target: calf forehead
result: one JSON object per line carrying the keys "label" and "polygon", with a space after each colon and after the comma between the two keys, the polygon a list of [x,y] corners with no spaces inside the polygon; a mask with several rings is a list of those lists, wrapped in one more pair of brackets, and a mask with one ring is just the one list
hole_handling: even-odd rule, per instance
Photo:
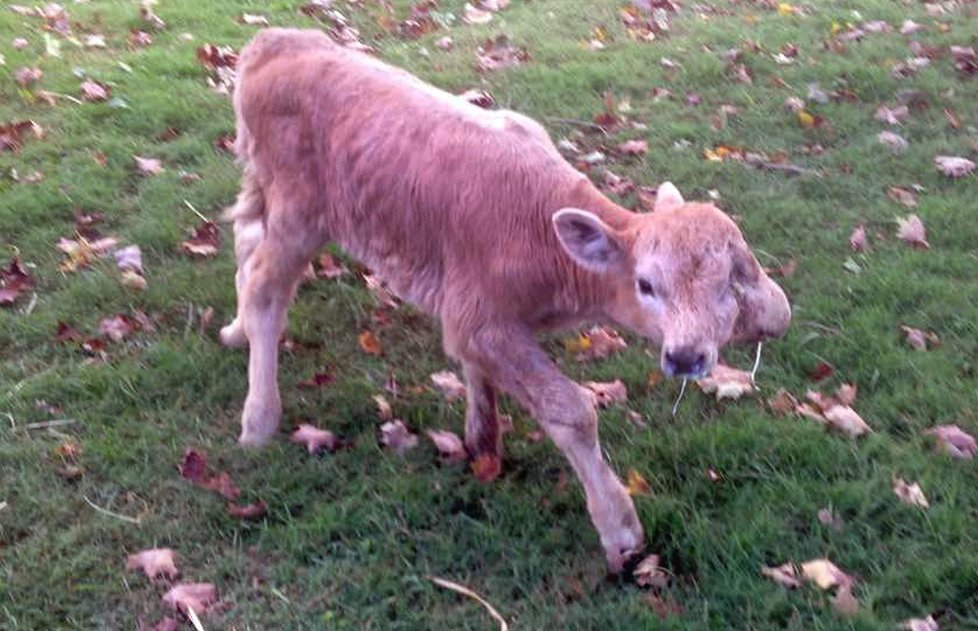
{"label": "calf forehead", "polygon": [[724,274],[730,267],[729,245],[741,236],[735,224],[724,214],[713,206],[704,204],[687,204],[675,210],[654,213],[643,217],[635,243],[634,256],[637,268],[673,275],[678,274],[702,277]]}

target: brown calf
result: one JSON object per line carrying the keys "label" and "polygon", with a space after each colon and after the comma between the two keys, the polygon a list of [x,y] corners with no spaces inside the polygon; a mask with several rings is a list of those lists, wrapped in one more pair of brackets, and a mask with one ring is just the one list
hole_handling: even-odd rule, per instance
{"label": "brown calf", "polygon": [[514,396],[535,418],[569,460],[585,488],[588,509],[613,570],[643,545],[643,532],[628,493],[602,457],[592,402],[578,385],[563,375],[533,339],[536,331],[601,319],[627,328],[662,345],[662,367],[669,375],[694,376],[708,374],[725,342],[782,335],[791,316],[785,294],[762,271],[734,222],[711,204],[686,203],[672,184],[662,185],[652,214],[634,214],[609,201],[582,175],[564,161],[541,126],[514,111],[484,111],[373,58],[338,46],[318,31],[270,29],[260,33],[242,52],[234,101],[237,118],[237,151],[245,169],[242,190],[229,214],[234,220],[238,317],[220,333],[225,345],[250,344],[249,389],[242,417],[241,444],[260,445],[272,438],[282,413],[277,380],[277,347],[297,281],[313,255],[327,242],[335,242],[377,272],[400,295],[441,320],[445,352],[461,362],[469,391],[464,440],[473,457],[501,458],[501,442],[495,402],[497,390]]}

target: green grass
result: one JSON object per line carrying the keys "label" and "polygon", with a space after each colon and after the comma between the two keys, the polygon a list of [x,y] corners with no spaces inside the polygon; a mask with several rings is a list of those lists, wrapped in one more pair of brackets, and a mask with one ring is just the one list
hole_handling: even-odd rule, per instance
{"label": "green grass", "polygon": [[[765,265],[797,259],[797,273],[784,281],[796,311],[788,337],[766,347],[760,378],[763,397],[782,387],[803,394],[813,367],[824,360],[837,369],[825,387],[848,381],[859,385],[857,408],[876,432],[858,441],[827,433],[810,421],[774,417],[758,398],[721,404],[689,392],[675,419],[669,412],[679,384],[644,385],[655,360],[636,339],[625,354],[579,366],[555,339],[547,343],[557,361],[576,379],[624,379],[631,393],[629,405],[649,418],[649,430],[636,431],[619,408],[601,413],[603,447],[617,471],[634,468],[649,480],[654,494],[635,499],[650,545],[675,576],[661,595],[684,611],[661,620],[642,589],[606,579],[602,555],[578,486],[557,484],[572,472],[551,444],[528,441],[533,420],[507,401],[517,429],[507,437],[504,475],[490,486],[479,485],[462,467],[441,466],[429,442],[400,459],[377,446],[374,402],[391,372],[404,387],[393,408],[413,429],[461,429],[463,408],[411,388],[446,366],[435,323],[404,306],[379,334],[387,355],[367,358],[358,350],[356,333],[371,325],[372,298],[353,277],[305,286],[291,315],[292,350],[283,352],[281,379],[285,409],[282,438],[261,452],[243,451],[234,445],[246,383],[244,353],[219,347],[215,327],[234,311],[230,232],[216,260],[190,261],[176,247],[198,219],[183,202],[214,218],[236,193],[238,171],[213,142],[234,127],[229,100],[210,91],[193,51],[205,42],[241,46],[255,30],[235,21],[242,12],[265,13],[275,25],[317,25],[296,11],[299,0],[256,2],[163,0],[157,10],[169,26],[146,49],[128,50],[127,32],[140,25],[135,1],[96,0],[67,6],[77,32],[100,31],[110,48],[88,51],[63,40],[61,58],[45,56],[40,21],[0,9],[0,122],[31,118],[47,131],[16,154],[0,153],[0,245],[29,263],[38,285],[14,307],[0,310],[0,549],[0,629],[127,628],[162,617],[164,588],[124,569],[126,554],[157,545],[175,548],[185,580],[214,582],[227,608],[204,618],[206,628],[490,628],[479,605],[433,586],[426,575],[463,582],[485,596],[518,628],[683,628],[892,629],[900,620],[934,613],[944,629],[978,627],[978,474],[973,463],[936,454],[921,430],[947,422],[978,431],[978,234],[974,177],[953,182],[935,172],[933,155],[974,152],[978,81],[959,78],[947,56],[902,82],[890,77],[890,65],[911,55],[899,33],[872,34],[840,54],[822,48],[833,23],[914,18],[928,27],[914,37],[930,45],[974,45],[978,24],[967,6],[932,20],[920,5],[877,0],[822,1],[806,16],[784,17],[761,3],[717,4],[732,14],[702,19],[686,8],[667,39],[634,43],[620,24],[617,1],[517,0],[487,26],[452,25],[455,50],[443,53],[432,45],[445,29],[413,42],[378,36],[379,5],[339,6],[388,59],[449,90],[484,87],[502,104],[543,120],[555,137],[569,136],[588,150],[644,135],[649,155],[608,166],[648,186],[669,178],[690,198],[718,190],[723,208],[737,215]],[[120,286],[111,258],[79,273],[58,273],[57,238],[72,235],[74,210],[104,212],[103,232],[141,246],[149,289],[137,294]],[[859,615],[842,619],[814,587],[788,591],[760,576],[760,566],[825,555],[858,578]],[[180,480],[176,467],[186,447],[202,451],[244,489],[243,499],[268,502],[268,517],[254,524],[231,519],[217,498]],[[138,308],[155,316],[159,329],[110,346],[109,362],[89,363],[81,349],[53,341],[59,319],[93,335],[101,317]],[[906,89],[922,89],[931,103],[897,130],[911,142],[907,153],[893,156],[878,145],[875,107]],[[12,72],[29,64],[46,73],[36,88],[77,96],[80,73],[108,84],[127,108],[100,103],[42,105],[15,84]],[[706,162],[702,152],[719,144],[788,155],[825,176],[792,178],[731,162]],[[930,251],[912,250],[895,239],[895,218],[909,212],[886,197],[886,187],[916,183],[927,187],[916,210],[929,228]],[[630,118],[649,126],[604,140],[555,119],[592,119],[606,91],[631,105]],[[851,89],[861,101],[809,105],[832,129],[805,130],[782,105],[788,95],[806,96],[808,82]],[[500,32],[531,50],[532,63],[481,77],[474,71],[475,47]],[[284,438],[303,419],[331,429],[354,445],[334,455],[310,457]],[[901,505],[889,487],[895,474],[920,482],[932,505],[927,511]],[[944,344],[930,353],[915,352],[899,339],[901,322],[938,331]],[[81,446],[82,479],[64,481],[57,447],[68,440]],[[741,47],[754,84],[734,83],[724,71],[724,50]],[[320,390],[299,390],[295,384],[325,366],[334,366],[338,380]],[[151,179],[135,174],[132,154],[160,157],[167,171]],[[37,401],[58,405],[74,423],[49,430],[24,426],[52,418]],[[873,250],[853,255],[846,237],[864,221]],[[717,132],[709,121],[721,104],[736,104],[741,113]],[[779,67],[770,56],[790,41],[802,50],[795,64]],[[846,522],[840,533],[819,523],[815,512],[828,505]],[[584,42],[598,25],[612,37],[604,51],[588,51]],[[137,526],[94,512],[85,499],[142,521]],[[9,169],[46,175],[38,184],[14,184]],[[216,310],[215,322],[201,334],[198,314],[208,305]],[[668,86],[678,97],[654,103],[650,90]],[[963,119],[959,130],[946,123],[945,106]],[[201,174],[199,183],[181,184],[180,170]],[[439,10],[460,13],[461,0],[444,0]],[[702,95],[699,107],[682,104],[686,91]],[[727,360],[746,366],[749,352],[737,350]],[[157,139],[170,126],[182,132],[170,142]],[[863,271],[854,275],[842,267],[851,256]],[[825,146],[820,156],[801,151],[810,142]],[[10,46],[17,35],[31,42],[23,51]],[[681,64],[679,71],[662,68],[663,56]],[[723,475],[719,484],[707,480],[707,467]],[[768,52],[749,52],[748,38]]]}

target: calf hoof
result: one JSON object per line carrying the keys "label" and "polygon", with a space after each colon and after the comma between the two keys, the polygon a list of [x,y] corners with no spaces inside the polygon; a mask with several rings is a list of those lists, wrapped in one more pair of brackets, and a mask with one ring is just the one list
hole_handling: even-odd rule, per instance
{"label": "calf hoof", "polygon": [[623,524],[610,541],[602,541],[609,569],[612,574],[618,574],[633,567],[638,560],[645,546],[644,533],[636,518],[635,523]]}
{"label": "calf hoof", "polygon": [[224,346],[232,348],[244,347],[247,343],[247,338],[241,325],[237,318],[232,323],[222,328],[219,334],[220,341]]}
{"label": "calf hoof", "polygon": [[277,401],[273,404],[269,405],[254,404],[246,401],[242,417],[242,430],[238,441],[240,445],[248,447],[260,447],[269,443],[276,433],[281,415],[281,406]]}

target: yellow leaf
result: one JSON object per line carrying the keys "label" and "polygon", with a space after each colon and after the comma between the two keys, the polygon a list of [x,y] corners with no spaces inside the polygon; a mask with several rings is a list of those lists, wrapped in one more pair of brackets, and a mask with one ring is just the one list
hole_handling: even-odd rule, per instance
{"label": "yellow leaf", "polygon": [[832,22],[831,27],[831,31],[830,31],[833,36],[839,33],[844,28],[840,24],[836,22]]}
{"label": "yellow leaf", "polygon": [[778,13],[782,16],[789,16],[794,15],[797,11],[796,7],[788,3],[780,3],[778,6]]}
{"label": "yellow leaf", "polygon": [[704,157],[707,161],[716,162],[723,162],[723,157],[718,154],[718,153],[711,149],[704,149]]}
{"label": "yellow leaf", "polygon": [[365,353],[373,355],[382,355],[382,348],[380,342],[374,334],[370,330],[359,333],[358,340],[361,350]]}
{"label": "yellow leaf", "polygon": [[814,116],[805,110],[798,111],[797,116],[799,123],[803,128],[809,129],[813,128],[815,124],[815,120]]}
{"label": "yellow leaf", "polygon": [[564,346],[567,351],[571,353],[582,353],[588,351],[592,345],[591,341],[588,336],[580,333],[577,337],[571,338],[564,341]]}
{"label": "yellow leaf", "polygon": [[633,496],[640,495],[651,495],[651,488],[647,481],[633,468],[630,468],[627,473],[626,486],[628,493]]}

